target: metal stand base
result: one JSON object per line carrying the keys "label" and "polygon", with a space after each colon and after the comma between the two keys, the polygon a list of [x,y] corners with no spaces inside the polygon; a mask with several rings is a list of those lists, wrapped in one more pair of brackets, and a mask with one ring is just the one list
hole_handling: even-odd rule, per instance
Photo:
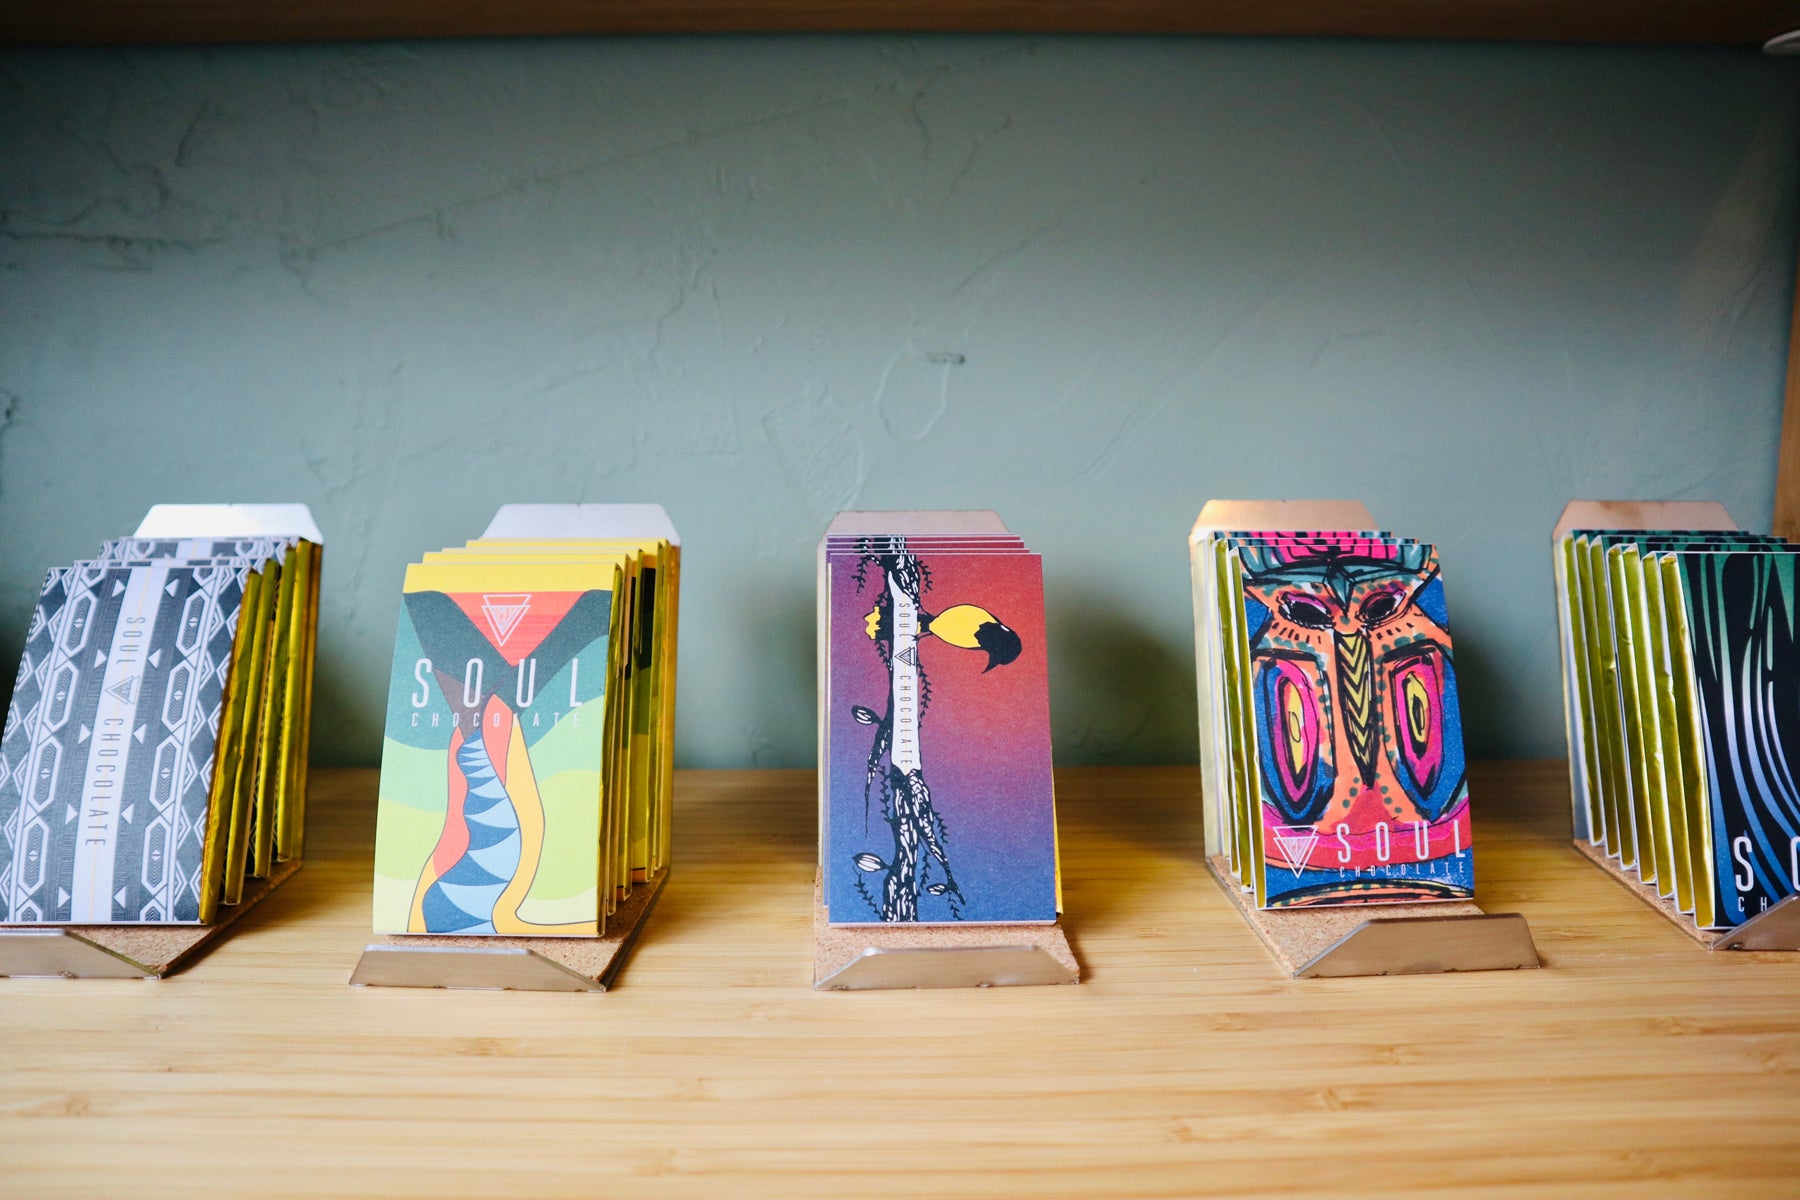
{"label": "metal stand base", "polygon": [[368,986],[574,992],[603,992],[610,988],[670,875],[666,870],[649,882],[636,885],[631,896],[608,920],[606,933],[599,938],[463,937],[423,935],[397,935],[367,946],[350,978],[350,986]]}
{"label": "metal stand base", "polygon": [[1635,873],[1607,854],[1604,848],[1578,838],[1573,843],[1577,850],[1646,904],[1660,913],[1685,933],[1709,950],[1793,951],[1800,948],[1800,895],[1790,896],[1758,915],[1729,930],[1704,930],[1695,925],[1691,915],[1682,913],[1673,902],[1639,880]]}
{"label": "metal stand base", "polygon": [[0,977],[160,978],[197,957],[217,942],[227,929],[301,869],[300,860],[277,864],[268,879],[248,880],[241,903],[221,907],[219,916],[211,925],[156,925],[0,926]]}
{"label": "metal stand base", "polygon": [[814,926],[815,942],[815,990],[856,990],[1051,985],[1079,983],[1079,967],[1065,935],[1059,925],[931,926],[832,926],[816,886]]}
{"label": "metal stand base", "polygon": [[1285,970],[1294,978],[1313,978],[1436,973],[1536,968],[1540,966],[1527,921],[1520,914],[1488,914],[1468,902],[1400,905],[1322,907],[1299,909],[1257,909],[1230,873],[1228,860],[1214,855],[1207,864],[1221,888]]}

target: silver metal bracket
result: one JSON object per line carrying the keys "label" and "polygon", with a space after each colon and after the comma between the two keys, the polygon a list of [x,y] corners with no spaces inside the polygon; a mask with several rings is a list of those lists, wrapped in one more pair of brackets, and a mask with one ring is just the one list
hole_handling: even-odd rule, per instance
{"label": "silver metal bracket", "polygon": [[1041,947],[1030,945],[998,945],[979,947],[948,947],[868,948],[814,985],[819,990],[855,990],[928,988],[953,988],[1073,984],[1078,976]]}

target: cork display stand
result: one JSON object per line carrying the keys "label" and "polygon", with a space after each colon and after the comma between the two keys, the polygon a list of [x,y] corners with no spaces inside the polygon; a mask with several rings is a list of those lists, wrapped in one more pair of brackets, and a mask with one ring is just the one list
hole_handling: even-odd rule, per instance
{"label": "cork display stand", "polygon": [[[1528,923],[1521,914],[1488,914],[1472,902],[1378,905],[1349,905],[1283,909],[1258,909],[1232,875],[1227,858],[1221,852],[1213,815],[1207,819],[1207,865],[1216,882],[1279,964],[1293,979],[1525,969],[1540,967]],[[1206,535],[1223,529],[1372,529],[1376,522],[1366,506],[1356,501],[1263,501],[1211,500],[1204,506],[1190,533],[1190,551]],[[1208,739],[1202,737],[1202,754],[1209,753]]]}
{"label": "cork display stand", "polygon": [[1711,930],[1698,928],[1690,914],[1683,913],[1674,902],[1640,881],[1632,871],[1606,853],[1605,848],[1577,838],[1573,844],[1580,853],[1647,905],[1657,911],[1707,950],[1793,951],[1800,948],[1800,894],[1790,896],[1758,915],[1729,930]]}
{"label": "cork display stand", "polygon": [[605,933],[596,938],[480,936],[393,935],[366,947],[349,979],[350,986],[366,986],[602,993],[610,988],[669,878],[667,869],[648,882],[639,884],[608,920]]}
{"label": "cork display stand", "polygon": [[[1573,840],[1574,849],[1707,950],[1800,951],[1800,894],[1789,897],[1732,929],[1722,930],[1700,929],[1691,914],[1683,913],[1674,902],[1640,880],[1635,872],[1597,845],[1578,835]],[[1553,546],[1572,529],[1677,529],[1729,531],[1740,528],[1721,503],[1702,501],[1572,501],[1564,508],[1551,537]]]}
{"label": "cork display stand", "polygon": [[[945,925],[832,925],[823,901],[822,877],[816,876],[814,902],[814,989],[838,991],[1078,984],[1080,967],[1059,924]],[[993,510],[919,510],[915,511],[844,511],[835,516],[819,543],[817,588],[819,763],[826,762],[827,629],[826,545],[829,537],[843,535],[1005,535],[1010,531]],[[828,783],[822,770],[818,783],[819,828],[825,829]]]}
{"label": "cork display stand", "polygon": [[1065,934],[1057,924],[1022,924],[958,926],[831,926],[820,889],[815,883],[813,987],[817,990],[873,990],[1074,984],[1079,981],[1079,967]]}
{"label": "cork display stand", "polygon": [[1519,914],[1489,914],[1469,902],[1323,907],[1316,909],[1257,909],[1231,875],[1228,860],[1218,855],[1207,860],[1214,878],[1282,967],[1294,978],[1313,978],[1533,968],[1539,965],[1527,921]]}
{"label": "cork display stand", "polygon": [[134,925],[0,926],[0,977],[161,978],[203,954],[221,939],[225,931],[301,869],[299,859],[277,864],[268,878],[247,880],[240,904],[221,906],[219,918],[209,925]]}

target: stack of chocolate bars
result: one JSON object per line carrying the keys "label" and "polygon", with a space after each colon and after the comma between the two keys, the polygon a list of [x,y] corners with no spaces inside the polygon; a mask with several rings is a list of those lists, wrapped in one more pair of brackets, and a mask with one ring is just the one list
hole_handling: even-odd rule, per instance
{"label": "stack of chocolate bars", "polygon": [[1800,655],[1797,649],[1796,546],[1778,538],[1735,531],[1573,529],[1554,545],[1576,831],[1706,930],[1735,928],[1800,889]]}
{"label": "stack of chocolate bars", "polygon": [[647,536],[579,537],[527,535],[530,523],[507,532],[504,509],[487,537],[425,556],[406,571],[383,748],[376,843],[374,929],[382,933],[597,937],[634,887],[656,880],[669,863],[679,545],[658,507],[659,522]]}
{"label": "stack of chocolate bars", "polygon": [[1052,923],[1061,905],[1052,773],[1041,560],[990,513],[844,513],[834,523],[820,547],[821,892],[832,925]]}
{"label": "stack of chocolate bars", "polygon": [[193,506],[186,518],[199,535],[149,536],[158,524],[148,517],[138,536],[104,542],[96,556],[50,570],[35,606],[0,747],[0,922],[18,924],[207,924],[244,899],[248,885],[301,855],[322,546],[308,515],[303,533],[245,537],[235,528],[208,537],[206,513],[218,508],[225,526],[234,506]]}
{"label": "stack of chocolate bars", "polygon": [[1462,729],[1444,588],[1434,547],[1382,531],[1197,530],[1190,543],[1195,603],[1203,786],[1214,866],[1248,893],[1257,908],[1468,900],[1473,892],[1473,855]]}

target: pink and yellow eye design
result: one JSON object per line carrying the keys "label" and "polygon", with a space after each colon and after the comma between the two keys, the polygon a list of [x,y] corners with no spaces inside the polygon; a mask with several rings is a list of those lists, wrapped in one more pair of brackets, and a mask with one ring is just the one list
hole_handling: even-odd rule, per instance
{"label": "pink and yellow eye design", "polygon": [[1259,754],[1267,792],[1271,793],[1278,810],[1289,823],[1308,823],[1319,819],[1331,793],[1334,776],[1327,758],[1320,753],[1328,737],[1317,696],[1316,665],[1296,659],[1273,657],[1262,659],[1255,696],[1261,745]]}

